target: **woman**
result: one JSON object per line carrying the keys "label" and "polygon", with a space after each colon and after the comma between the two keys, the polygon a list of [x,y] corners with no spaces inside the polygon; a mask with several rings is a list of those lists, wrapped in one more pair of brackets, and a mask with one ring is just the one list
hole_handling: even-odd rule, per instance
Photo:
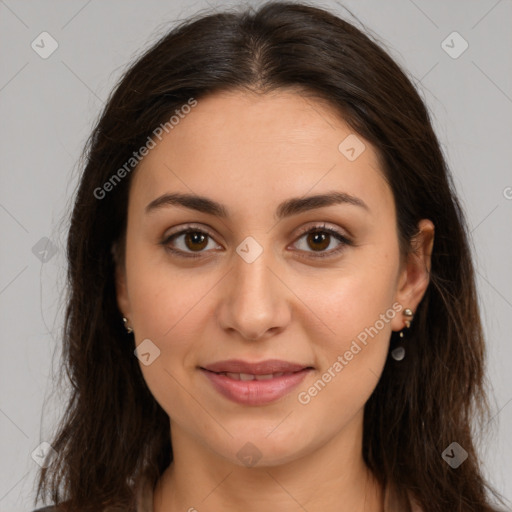
{"label": "woman", "polygon": [[475,415],[488,412],[483,385],[484,345],[465,221],[425,106],[405,74],[385,52],[355,27],[321,8],[274,1],[253,10],[197,16],[171,31],[139,59],[119,82],[89,140],[86,164],[75,201],[68,241],[70,294],[64,342],[65,366],[73,386],[69,407],[52,444],[56,454],[40,475],[38,494],[60,505],[44,510],[231,511],[303,510],[344,511],[495,511],[490,490],[482,475],[470,426]]}

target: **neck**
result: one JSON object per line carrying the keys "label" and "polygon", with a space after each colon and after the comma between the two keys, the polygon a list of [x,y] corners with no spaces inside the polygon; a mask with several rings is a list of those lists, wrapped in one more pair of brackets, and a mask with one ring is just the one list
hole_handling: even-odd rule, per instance
{"label": "neck", "polygon": [[171,425],[171,436],[173,448],[173,460],[155,487],[153,512],[211,512],[221,510],[228,512],[243,510],[247,512],[266,512],[272,509],[284,512],[296,512],[300,510],[331,512],[383,512],[383,490],[363,461],[362,454],[362,413],[339,435],[331,439],[322,446],[294,458],[285,464],[248,467],[234,463],[216,453],[208,450],[176,425]]}

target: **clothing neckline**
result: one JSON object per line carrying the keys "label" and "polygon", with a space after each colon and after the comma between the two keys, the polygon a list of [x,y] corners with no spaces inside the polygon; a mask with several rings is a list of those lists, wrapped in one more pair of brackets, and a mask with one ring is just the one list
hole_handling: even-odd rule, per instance
{"label": "clothing neckline", "polygon": [[[137,508],[137,512],[154,512],[154,485],[146,478],[141,486],[136,500]],[[389,484],[385,486],[384,493],[384,508],[385,512],[394,512],[398,510],[398,500],[395,486]],[[409,492],[408,494],[409,502],[406,509],[402,512],[423,512],[422,509]]]}

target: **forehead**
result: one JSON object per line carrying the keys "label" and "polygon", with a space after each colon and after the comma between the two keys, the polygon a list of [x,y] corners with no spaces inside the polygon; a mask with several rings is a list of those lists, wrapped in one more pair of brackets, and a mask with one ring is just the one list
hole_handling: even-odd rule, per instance
{"label": "forehead", "polygon": [[197,101],[197,105],[186,115],[182,115],[179,121],[143,159],[133,178],[132,186],[134,199],[141,208],[160,194],[178,191],[206,196],[223,203],[230,202],[233,210],[238,211],[245,206],[271,207],[284,199],[335,190],[361,197],[366,203],[372,203],[376,213],[390,207],[391,192],[381,172],[376,152],[368,142],[354,132],[335,110],[327,103],[296,92],[279,91],[268,94],[257,94],[235,91],[211,94]]}

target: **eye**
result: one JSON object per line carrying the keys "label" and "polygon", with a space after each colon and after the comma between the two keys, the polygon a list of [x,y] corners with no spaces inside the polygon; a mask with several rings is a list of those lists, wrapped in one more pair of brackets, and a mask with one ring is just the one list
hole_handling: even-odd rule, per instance
{"label": "eye", "polygon": [[[348,245],[353,245],[353,242],[340,232],[323,224],[303,229],[298,240],[305,238],[305,242],[314,250],[309,251],[305,248],[299,250],[308,253],[307,257],[319,258],[324,257],[330,257],[336,255],[340,252]],[[180,257],[191,258],[201,257],[209,245],[209,239],[213,242],[213,237],[206,231],[189,225],[187,228],[167,236],[161,243],[168,251]],[[333,237],[338,241],[338,246],[330,251],[324,252],[331,244]]]}
{"label": "eye", "polygon": [[[171,252],[179,256],[195,258],[200,256],[204,249],[208,248],[208,239],[214,240],[209,233],[201,229],[193,227],[187,227],[187,228],[171,235],[165,238],[161,243],[163,245]],[[179,247],[177,248],[171,246],[171,242]],[[192,254],[195,252],[200,254]],[[177,244],[174,243],[178,240]]]}
{"label": "eye", "polygon": [[[311,256],[311,252],[314,258],[330,257],[338,254],[348,245],[353,245],[352,241],[350,240],[344,235],[333,228],[328,227],[324,224],[322,225],[305,228],[298,240],[299,241],[305,237],[305,243],[309,245],[309,247],[313,247],[313,251],[308,251],[307,249],[308,245],[306,245],[306,249],[301,249],[310,254],[307,257]],[[333,236],[339,243],[336,248],[326,252],[324,252],[331,244]]]}

